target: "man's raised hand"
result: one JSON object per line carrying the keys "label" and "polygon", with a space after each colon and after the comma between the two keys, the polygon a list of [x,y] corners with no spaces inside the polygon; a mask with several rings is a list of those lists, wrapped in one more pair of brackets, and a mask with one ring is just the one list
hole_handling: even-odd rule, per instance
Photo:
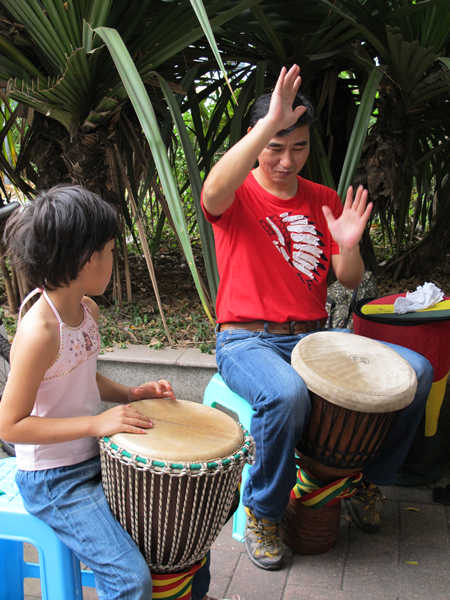
{"label": "man's raised hand", "polygon": [[357,190],[353,201],[353,189],[351,185],[348,189],[342,215],[337,219],[335,219],[329,207],[323,205],[322,210],[327,221],[328,227],[333,238],[337,242],[341,249],[352,249],[359,243],[372,210],[373,205],[371,202],[367,204],[368,191],[360,185]]}
{"label": "man's raised hand", "polygon": [[268,112],[266,116],[267,118],[276,122],[279,126],[279,130],[286,129],[295,124],[300,117],[307,109],[303,106],[299,106],[294,109],[292,107],[296,95],[301,84],[300,69],[298,65],[294,65],[287,71],[286,67],[282,67],[281,71],[274,89],[272,95]]}

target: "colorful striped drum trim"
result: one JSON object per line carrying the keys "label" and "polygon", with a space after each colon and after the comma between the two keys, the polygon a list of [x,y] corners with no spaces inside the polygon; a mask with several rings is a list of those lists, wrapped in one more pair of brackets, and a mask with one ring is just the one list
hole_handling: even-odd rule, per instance
{"label": "colorful striped drum trim", "polygon": [[297,482],[291,492],[291,498],[298,500],[307,506],[313,508],[319,508],[328,505],[334,504],[344,498],[350,497],[356,493],[356,486],[361,480],[363,476],[361,472],[338,479],[331,483],[324,485],[319,481],[310,476],[307,472],[300,468],[297,470]]}
{"label": "colorful striped drum trim", "polygon": [[162,600],[190,600],[191,598],[193,576],[206,563],[206,556],[187,571],[171,574],[166,574],[152,573],[152,581],[153,589],[152,598]]}

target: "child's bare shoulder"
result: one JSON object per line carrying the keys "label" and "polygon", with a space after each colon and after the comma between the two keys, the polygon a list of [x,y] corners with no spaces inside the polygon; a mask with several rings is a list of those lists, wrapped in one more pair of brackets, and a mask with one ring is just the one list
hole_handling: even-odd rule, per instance
{"label": "child's bare shoulder", "polygon": [[100,310],[97,304],[92,298],[88,296],[84,296],[83,298],[83,302],[95,320],[98,321],[100,316]]}
{"label": "child's bare shoulder", "polygon": [[17,378],[28,377],[31,382],[34,376],[42,375],[53,364],[57,357],[60,343],[59,324],[56,317],[46,303],[45,304],[39,299],[23,316],[18,326],[11,350],[11,373]]}
{"label": "child's bare shoulder", "polygon": [[23,316],[19,324],[14,341],[16,346],[18,342],[30,344],[36,347],[42,346],[48,350],[59,347],[59,324],[56,317],[46,302],[39,299]]}

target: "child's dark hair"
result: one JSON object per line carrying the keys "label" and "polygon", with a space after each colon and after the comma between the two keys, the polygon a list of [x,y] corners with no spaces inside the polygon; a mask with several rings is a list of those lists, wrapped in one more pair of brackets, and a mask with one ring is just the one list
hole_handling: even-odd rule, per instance
{"label": "child's dark hair", "polygon": [[58,185],[42,192],[33,200],[15,211],[8,220],[5,227],[4,238],[12,263],[23,272],[29,286],[51,289],[64,286],[74,280],[94,252],[102,250],[107,242],[115,238],[118,233],[118,219],[115,209],[98,195],[77,185]]}
{"label": "child's dark hair", "polygon": [[[312,104],[308,98],[298,91],[293,103],[292,108],[296,108],[298,106],[305,106],[307,109],[292,126],[277,133],[278,136],[283,136],[288,134],[297,128],[306,125],[311,125],[314,119],[314,110]],[[264,117],[268,113],[272,92],[258,97],[250,109],[249,120],[249,126],[254,127],[258,120]]]}

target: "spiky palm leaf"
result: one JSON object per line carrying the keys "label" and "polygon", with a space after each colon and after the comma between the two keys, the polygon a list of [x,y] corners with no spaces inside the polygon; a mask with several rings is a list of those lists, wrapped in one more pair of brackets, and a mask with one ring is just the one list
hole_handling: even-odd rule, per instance
{"label": "spiky palm leaf", "polygon": [[[175,92],[184,93],[181,84],[186,69],[201,62],[204,53],[203,30],[192,7],[185,3],[142,0],[127,1],[121,0],[73,0],[67,3],[56,0],[0,0],[0,10],[3,17],[0,28],[0,78],[7,82],[8,96],[34,109],[36,113],[16,168],[26,167],[28,178],[38,187],[46,187],[60,180],[76,180],[101,193],[112,201],[122,203],[126,219],[131,226],[131,219],[124,198],[124,188],[116,173],[117,167],[111,148],[118,148],[135,188],[134,198],[141,198],[142,182],[153,180],[154,162],[131,107],[125,87],[101,39],[94,31],[95,27],[106,25],[118,28],[133,56],[137,68],[152,99],[165,143],[169,148],[173,139],[171,132],[173,126],[166,102],[160,90],[160,77]],[[209,28],[220,27],[246,6],[255,4],[260,0],[245,0],[238,2],[214,0],[208,3]],[[202,1],[195,0],[194,4],[198,14],[202,9]],[[211,246],[212,234],[203,244]],[[214,268],[209,247],[209,260]]]}

